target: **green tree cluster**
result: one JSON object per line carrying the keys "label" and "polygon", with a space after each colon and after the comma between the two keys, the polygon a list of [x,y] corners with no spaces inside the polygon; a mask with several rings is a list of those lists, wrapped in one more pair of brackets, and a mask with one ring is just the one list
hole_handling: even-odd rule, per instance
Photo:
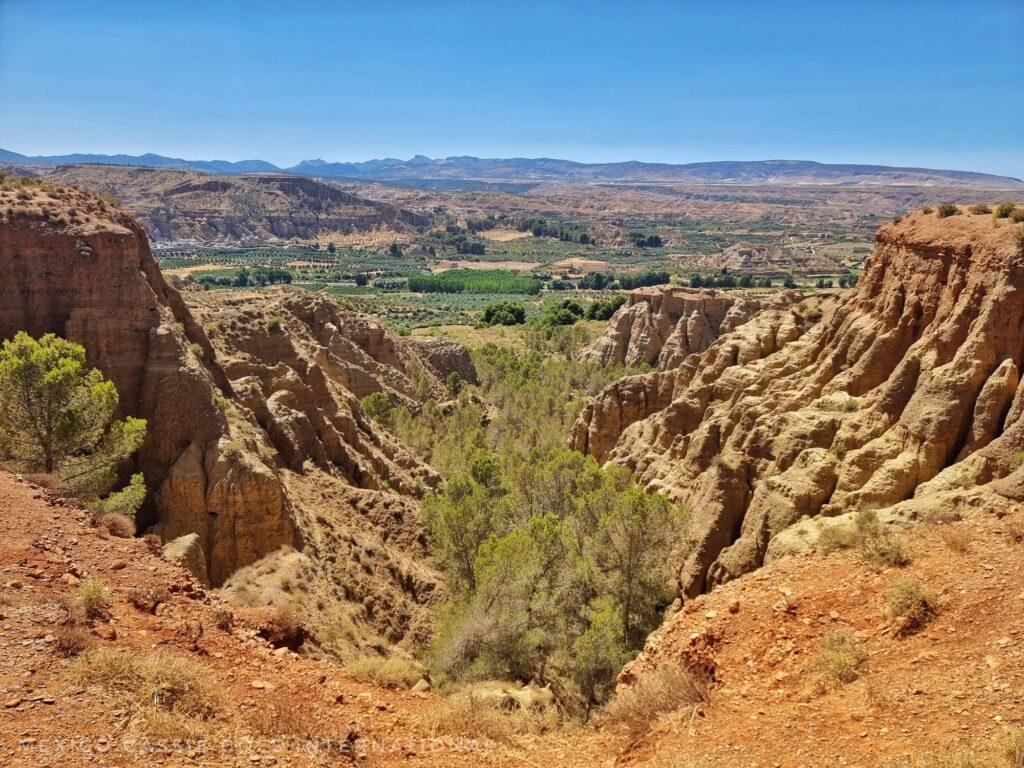
{"label": "green tree cluster", "polygon": [[250,269],[246,267],[239,267],[232,276],[216,276],[207,274],[196,277],[196,282],[206,287],[216,286],[225,287],[261,287],[271,284],[290,284],[294,278],[291,272],[283,268],[261,265]]}
{"label": "green tree cluster", "polygon": [[588,306],[586,315],[587,319],[606,321],[626,302],[627,297],[621,294],[608,299],[593,302]]}
{"label": "green tree cluster", "polygon": [[37,340],[22,331],[12,339],[4,341],[0,356],[0,459],[19,472],[51,474],[64,489],[100,506],[101,511],[133,516],[146,494],[141,474],[135,475],[128,487],[99,501],[115,484],[119,467],[141,446],[146,430],[146,420],[137,418],[113,419],[120,400],[115,386],[97,370],[88,368],[83,347],[48,333]]}
{"label": "green tree cluster", "polygon": [[636,231],[630,231],[627,236],[633,244],[639,247],[661,247],[663,244],[662,238],[657,235],[647,235],[642,232]]}
{"label": "green tree cluster", "polygon": [[643,493],[624,467],[601,467],[590,457],[557,446],[499,456],[482,451],[473,456],[466,472],[451,477],[443,491],[424,502],[424,516],[438,561],[445,574],[452,599],[443,609],[432,659],[438,669],[455,678],[498,677],[541,680],[571,687],[589,701],[603,701],[609,695],[617,670],[657,624],[673,594],[672,551],[680,541],[686,514],[659,495]]}
{"label": "green tree cluster", "polygon": [[486,306],[483,313],[483,324],[489,326],[498,325],[511,326],[524,323],[526,319],[526,310],[522,303],[515,301],[502,301]]}
{"label": "green tree cluster", "polygon": [[649,270],[641,273],[622,275],[618,278],[619,287],[624,290],[630,290],[641,287],[666,284],[670,282],[670,276],[667,271],[653,270]]}
{"label": "green tree cluster", "polygon": [[408,289],[415,292],[472,293],[535,294],[540,292],[541,283],[533,277],[500,270],[487,270],[455,269],[431,275],[416,275],[408,277]]}

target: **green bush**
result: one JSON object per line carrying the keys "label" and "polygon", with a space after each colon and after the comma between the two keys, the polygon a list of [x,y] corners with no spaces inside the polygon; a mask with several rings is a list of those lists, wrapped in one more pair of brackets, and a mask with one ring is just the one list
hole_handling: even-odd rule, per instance
{"label": "green bush", "polygon": [[605,321],[609,320],[616,311],[626,302],[627,298],[625,295],[618,295],[612,298],[593,302],[588,306],[586,315],[587,319]]}
{"label": "green bush", "polygon": [[565,326],[572,325],[585,316],[586,311],[579,302],[569,299],[565,299],[558,302],[546,304],[541,313],[535,320],[537,324],[545,326]]}
{"label": "green bush", "polygon": [[360,403],[364,411],[370,418],[387,427],[391,426],[394,406],[389,396],[383,392],[374,392],[362,399]]}
{"label": "green bush", "polygon": [[1013,202],[1004,202],[997,207],[994,214],[996,219],[1009,218],[1016,208],[1016,204]]}
{"label": "green bush", "polygon": [[498,325],[511,326],[524,323],[526,318],[526,309],[520,302],[512,301],[502,301],[491,304],[484,308],[483,317],[483,323],[489,326]]}
{"label": "green bush", "polygon": [[457,397],[462,391],[465,385],[465,383],[457,372],[453,371],[444,379],[445,390],[448,396],[451,398]]}
{"label": "green bush", "polygon": [[605,321],[611,317],[622,305],[626,303],[626,296],[621,294],[608,299],[593,302],[587,309],[587,319],[598,319],[598,321]]}
{"label": "green bush", "polygon": [[937,211],[938,218],[944,218],[960,214],[959,210],[957,206],[949,203],[939,204]]}
{"label": "green bush", "polygon": [[116,468],[140,447],[146,433],[146,420],[129,417],[121,421],[113,419],[119,400],[115,386],[97,370],[87,368],[84,348],[49,333],[38,340],[20,331],[12,340],[6,340],[0,353],[0,416],[0,458],[21,471],[54,475],[66,489],[94,499],[110,489],[116,480]]}
{"label": "green bush", "polygon": [[134,523],[136,514],[144,502],[147,490],[142,473],[136,473],[131,476],[129,484],[120,490],[109,494],[97,503],[97,514],[102,515],[115,515],[123,517]]}

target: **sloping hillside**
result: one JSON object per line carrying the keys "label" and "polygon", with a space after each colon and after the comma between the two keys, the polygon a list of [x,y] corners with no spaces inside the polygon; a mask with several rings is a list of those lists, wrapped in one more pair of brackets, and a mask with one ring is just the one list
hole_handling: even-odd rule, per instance
{"label": "sloping hillside", "polygon": [[[267,642],[259,633],[277,638],[273,616],[251,611],[237,613],[143,540],[114,538],[88,523],[88,514],[0,472],[0,579],[3,585],[0,630],[0,763],[6,766],[132,766],[375,765],[476,766],[496,749],[473,738],[444,737],[433,743],[425,723],[431,702],[426,694],[375,689],[342,674],[336,665],[298,658],[282,641]],[[90,585],[97,587],[90,603],[80,599]]]}
{"label": "sloping hillside", "polygon": [[[653,668],[687,666],[714,671],[707,702],[698,706],[655,706],[630,725],[575,726],[534,736],[487,732],[484,713],[455,710],[440,696],[361,684],[332,664],[292,653],[267,613],[233,610],[143,540],[112,538],[83,511],[0,472],[0,615],[0,763],[13,766],[130,766],[153,763],[172,766],[335,765],[452,767],[463,766],[749,768],[754,765],[793,768],[821,765],[909,768],[941,768],[945,749],[969,750],[976,762],[957,765],[1014,768],[1001,751],[1011,728],[1024,728],[1024,509],[1017,505],[1001,516],[970,513],[963,522],[921,528],[907,538],[914,560],[906,569],[872,570],[851,554],[791,556],[691,602],[651,637],[643,655],[620,677],[624,685],[640,685]],[[938,615],[919,632],[902,636],[883,614],[886,589],[910,574],[941,595]],[[851,631],[867,653],[855,678],[842,686],[822,679],[819,655],[826,633]],[[86,618],[81,596],[100,585],[107,593]]]}
{"label": "sloping hillside", "polygon": [[191,171],[92,165],[60,166],[46,178],[58,184],[79,186],[90,191],[114,196],[122,207],[134,216],[153,241],[176,241],[193,239],[205,243],[264,242],[279,240],[314,240],[323,234],[382,229],[397,231],[428,222],[423,216],[389,204],[369,200],[312,179],[277,173],[214,176]]}
{"label": "sloping hillside", "polygon": [[[658,668],[683,664],[714,671],[709,701],[695,713],[689,706],[665,715],[635,741],[615,765],[702,768],[765,766],[863,766],[867,768],[1015,768],[1006,750],[1011,728],[1024,747],[1024,508],[1019,503],[1005,506],[997,513],[965,513],[963,522],[919,526],[903,536],[911,563],[903,567],[872,568],[855,554],[803,554],[782,559],[691,601],[651,636],[639,660],[628,666],[619,679],[629,684]],[[911,579],[934,593],[938,613],[918,630],[901,632],[901,618],[886,618],[891,591]],[[855,656],[826,657],[829,638],[846,638]]]}

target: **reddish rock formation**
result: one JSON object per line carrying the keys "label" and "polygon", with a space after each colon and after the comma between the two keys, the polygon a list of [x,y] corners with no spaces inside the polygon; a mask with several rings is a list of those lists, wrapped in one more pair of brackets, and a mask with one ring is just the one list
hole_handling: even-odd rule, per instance
{"label": "reddish rock formation", "polygon": [[810,544],[838,516],[871,507],[892,521],[920,517],[938,506],[956,506],[968,494],[972,504],[999,504],[996,493],[1017,494],[1018,454],[1024,442],[1020,368],[1024,354],[1024,263],[1017,226],[981,215],[959,215],[942,219],[919,212],[882,228],[857,288],[838,301],[826,298],[817,309],[806,301],[787,309],[768,309],[671,370],[626,379],[610,386],[586,408],[574,428],[571,444],[600,458],[631,465],[642,483],[692,507],[691,541],[679,574],[682,591],[692,596],[759,566],[769,556]]}
{"label": "reddish rock formation", "polygon": [[439,477],[363,414],[356,397],[379,390],[411,404],[422,391],[441,400],[443,360],[473,376],[465,351],[436,355],[399,339],[368,318],[342,310],[325,298],[293,290],[216,300],[199,293],[191,305],[163,280],[142,229],[128,216],[79,191],[41,183],[0,190],[0,338],[25,330],[37,336],[51,331],[85,346],[91,363],[109,375],[121,395],[121,413],[146,417],[150,429],[136,460],[151,491],[139,519],[168,541],[194,533],[212,584],[221,586],[228,578],[259,587],[256,602],[273,602],[275,592],[266,585],[300,560],[305,576],[296,589],[309,597],[307,606],[296,594],[278,596],[317,612],[327,604],[351,628],[340,644],[375,644],[422,637],[424,605],[435,599],[436,575],[422,563],[426,545],[415,499]]}
{"label": "reddish rock formation", "polygon": [[80,192],[38,187],[20,207],[13,192],[2,192],[7,211],[0,228],[0,336],[7,337],[22,329],[37,337],[51,331],[85,346],[91,363],[105,372],[115,384],[121,397],[121,412],[147,418],[150,427],[137,459],[160,515],[174,529],[169,538],[192,532],[199,534],[215,583],[234,569],[292,541],[290,513],[281,484],[270,469],[246,457],[224,452],[229,429],[225,416],[215,404],[214,396],[231,397],[231,388],[214,360],[203,360],[211,347],[201,327],[193,320],[179,294],[163,280],[141,228],[127,215],[106,207]]}
{"label": "reddish rock formation", "polygon": [[613,316],[605,333],[591,344],[580,357],[605,365],[656,365],[665,369],[676,367],[690,354],[703,352],[721,335],[736,329],[764,308],[780,308],[800,299],[800,293],[793,291],[781,292],[767,301],[742,298],[710,290],[704,291],[675,286],[658,286],[631,291],[627,302]]}

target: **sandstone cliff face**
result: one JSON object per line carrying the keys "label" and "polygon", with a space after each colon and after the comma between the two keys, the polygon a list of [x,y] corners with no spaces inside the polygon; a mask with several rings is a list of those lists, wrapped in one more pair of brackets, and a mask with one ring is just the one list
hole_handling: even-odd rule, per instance
{"label": "sandstone cliff face", "polygon": [[213,396],[231,397],[232,391],[215,361],[203,361],[210,346],[200,326],[194,322],[179,295],[163,281],[141,228],[129,216],[111,209],[101,210],[96,200],[76,191],[38,189],[20,206],[13,202],[14,193],[3,193],[10,206],[0,228],[0,336],[7,337],[22,329],[36,336],[52,331],[85,346],[91,362],[113,380],[121,397],[121,413],[146,417],[150,429],[137,459],[153,498],[146,517],[164,519],[171,529],[169,537],[192,532],[199,534],[215,583],[232,570],[293,540],[290,510],[279,479],[261,462],[223,450],[230,431],[224,414],[216,407]]}
{"label": "sandstone cliff face", "polygon": [[[0,338],[25,330],[36,336],[51,331],[84,345],[91,363],[109,375],[121,395],[121,413],[146,417],[150,429],[136,460],[151,492],[139,521],[168,541],[195,533],[211,583],[240,582],[262,587],[301,568],[310,613],[331,602],[332,616],[349,628],[340,645],[374,645],[422,637],[424,606],[436,598],[437,575],[420,563],[426,552],[416,497],[439,480],[436,473],[366,419],[357,398],[376,390],[412,404],[420,396],[443,396],[441,361],[466,364],[457,349],[436,359],[363,316],[342,310],[327,299],[291,289],[217,300],[200,293],[186,300],[163,281],[142,229],[129,217],[80,192],[44,184],[26,186],[21,200],[11,191],[0,191]],[[273,589],[245,601],[273,602]]]}
{"label": "sandstone cliff face", "polygon": [[690,544],[679,573],[681,591],[692,596],[753,569],[770,557],[813,544],[820,530],[840,517],[871,506],[889,520],[913,519],[945,506],[998,504],[997,494],[1017,494],[1018,454],[1024,444],[1024,390],[1019,383],[1024,344],[1024,262],[1014,225],[984,216],[961,215],[942,219],[919,212],[879,230],[876,248],[855,291],[808,311],[806,301],[784,310],[768,309],[671,370],[616,382],[590,404],[574,427],[571,444],[600,458],[629,465],[649,488],[663,491],[693,509]]}
{"label": "sandstone cliff face", "polygon": [[613,316],[605,333],[591,344],[581,355],[583,359],[606,365],[656,365],[667,370],[677,366],[690,354],[703,352],[722,334],[730,332],[746,322],[766,306],[781,307],[801,298],[797,292],[789,291],[778,294],[769,302],[732,296],[711,290],[705,291],[669,286],[657,286],[632,291],[627,301]]}

